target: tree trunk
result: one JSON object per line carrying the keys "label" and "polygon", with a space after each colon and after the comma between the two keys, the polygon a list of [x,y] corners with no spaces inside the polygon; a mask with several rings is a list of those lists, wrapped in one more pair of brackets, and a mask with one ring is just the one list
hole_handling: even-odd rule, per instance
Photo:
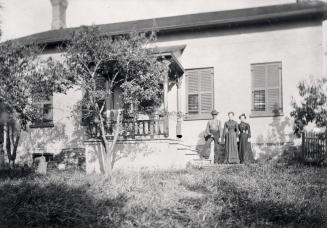
{"label": "tree trunk", "polygon": [[5,136],[6,138],[5,134],[5,130],[4,125],[3,123],[2,126],[1,125],[0,129],[2,132],[0,134],[2,136],[2,140],[1,138],[0,141],[3,141],[0,144],[0,169],[3,169],[5,165],[5,140],[6,142]]}
{"label": "tree trunk", "polygon": [[114,130],[114,137],[112,142],[110,143],[105,134],[104,128],[101,128],[102,134],[102,143],[104,148],[104,152],[102,154],[102,161],[98,161],[101,162],[102,162],[103,171],[105,176],[110,177],[112,174],[114,164],[116,157],[116,153],[115,148],[120,132],[120,112],[118,112],[116,122],[117,124]]}
{"label": "tree trunk", "polygon": [[3,134],[4,138],[3,149],[4,153],[6,153],[9,161],[10,159],[10,142],[9,142],[10,140],[8,127],[8,123],[5,123],[4,126],[4,132]]}
{"label": "tree trunk", "polygon": [[5,125],[4,123],[3,126],[1,130],[2,130],[2,144],[0,146],[0,169],[3,169],[5,166],[5,156],[6,140]]}
{"label": "tree trunk", "polygon": [[7,156],[9,161],[9,168],[14,168],[15,166],[15,162],[17,151],[18,146],[20,138],[20,130],[16,132],[15,131],[14,126],[12,126],[7,123],[6,123],[4,127],[4,143],[3,147],[6,152],[7,152]]}
{"label": "tree trunk", "polygon": [[14,169],[15,167],[15,159],[11,159],[13,160],[9,160],[9,167],[10,169]]}
{"label": "tree trunk", "polygon": [[5,165],[5,153],[3,148],[3,144],[0,144],[0,169],[3,169]]}
{"label": "tree trunk", "polygon": [[107,141],[106,143],[104,157],[105,166],[104,167],[105,176],[110,177],[112,173],[112,152],[114,152],[110,150],[109,142]]}

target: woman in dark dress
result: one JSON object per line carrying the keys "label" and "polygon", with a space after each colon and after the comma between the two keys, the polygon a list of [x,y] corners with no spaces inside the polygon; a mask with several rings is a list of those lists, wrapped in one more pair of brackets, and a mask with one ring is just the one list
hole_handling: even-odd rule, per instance
{"label": "woman in dark dress", "polygon": [[240,163],[249,163],[253,162],[253,155],[250,142],[248,142],[248,139],[251,138],[251,134],[250,125],[244,121],[246,120],[246,114],[243,114],[239,116],[240,121],[241,121],[238,127],[240,133],[239,136],[239,148],[238,148]]}
{"label": "woman in dark dress", "polygon": [[239,159],[237,143],[238,127],[238,126],[237,122],[233,120],[234,116],[234,114],[233,112],[229,112],[228,115],[229,119],[224,125],[224,132],[226,153],[225,158],[225,163],[232,163],[237,164],[239,163]]}

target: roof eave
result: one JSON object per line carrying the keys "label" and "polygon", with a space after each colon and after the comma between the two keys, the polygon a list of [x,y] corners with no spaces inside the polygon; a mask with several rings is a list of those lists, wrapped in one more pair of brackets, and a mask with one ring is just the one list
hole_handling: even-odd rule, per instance
{"label": "roof eave", "polygon": [[[265,23],[275,21],[285,21],[295,19],[306,19],[312,17],[320,18],[325,20],[327,13],[327,4],[321,4],[315,7],[301,8],[295,10],[278,12],[275,11],[271,13],[264,12],[261,14],[241,16],[237,16],[232,18],[213,20],[194,22],[186,24],[175,25],[157,26],[150,26],[137,29],[137,32],[156,31],[160,34],[174,32],[179,32],[196,29],[198,30],[202,29],[220,27],[234,25],[243,25],[261,23]],[[37,34],[17,39],[18,43],[20,41],[26,44],[35,43],[41,45],[53,46],[59,45],[64,42],[69,40],[69,38],[72,34],[77,28],[69,28],[62,31],[67,34],[62,37],[56,38],[51,37],[39,38],[39,40],[34,37],[38,35]],[[111,36],[126,34],[136,30],[130,29],[125,29],[112,32],[108,31],[103,32]],[[107,28],[105,27],[111,24],[106,24],[102,25],[97,25],[101,28]],[[51,32],[52,31],[47,31],[42,34]]]}

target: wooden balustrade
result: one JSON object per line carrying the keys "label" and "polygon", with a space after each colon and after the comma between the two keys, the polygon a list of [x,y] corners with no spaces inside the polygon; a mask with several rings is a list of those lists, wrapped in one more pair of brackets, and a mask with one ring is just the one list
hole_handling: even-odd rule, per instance
{"label": "wooden balustrade", "polygon": [[[167,137],[168,135],[168,119],[166,118],[161,118],[163,119],[141,120],[125,120],[121,122],[120,131],[120,136],[121,136],[126,139],[130,138],[132,139],[138,137],[144,137],[148,136],[152,137],[157,136],[163,136]],[[116,128],[116,122],[112,121],[107,128],[107,135],[112,137],[114,133],[114,129]]]}
{"label": "wooden balustrade", "polygon": [[302,135],[302,156],[304,161],[307,162],[320,162],[327,158],[327,134],[320,134],[309,132],[303,132]]}

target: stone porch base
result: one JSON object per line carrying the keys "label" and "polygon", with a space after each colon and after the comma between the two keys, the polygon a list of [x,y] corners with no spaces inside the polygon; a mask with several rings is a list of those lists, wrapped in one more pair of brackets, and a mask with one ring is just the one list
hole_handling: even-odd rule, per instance
{"label": "stone porch base", "polygon": [[[116,147],[117,159],[114,166],[114,169],[123,169],[124,171],[129,170],[135,171],[143,169],[156,170],[161,170],[184,169],[191,163],[200,158],[197,152],[183,144],[180,141],[171,139],[144,139],[142,140],[122,140],[117,142]],[[101,150],[103,150],[100,141],[93,140],[93,141],[85,141],[86,163],[86,173],[100,173],[102,168],[99,164],[99,159],[101,155]]]}

